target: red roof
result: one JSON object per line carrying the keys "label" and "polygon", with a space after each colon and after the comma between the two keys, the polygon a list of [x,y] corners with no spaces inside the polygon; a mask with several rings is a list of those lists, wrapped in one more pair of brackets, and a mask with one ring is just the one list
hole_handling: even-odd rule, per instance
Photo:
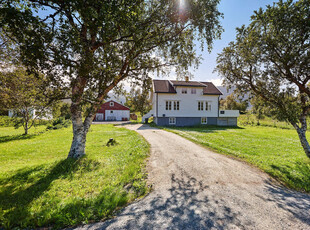
{"label": "red roof", "polygon": [[106,102],[100,106],[102,107],[96,112],[99,113],[104,113],[105,110],[130,110],[129,108],[115,101],[111,100],[107,102]]}

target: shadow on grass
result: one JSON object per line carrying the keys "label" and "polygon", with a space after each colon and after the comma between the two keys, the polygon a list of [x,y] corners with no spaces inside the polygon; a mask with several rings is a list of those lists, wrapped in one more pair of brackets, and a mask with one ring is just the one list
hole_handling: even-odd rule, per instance
{"label": "shadow on grass", "polygon": [[191,131],[203,133],[215,133],[219,131],[239,130],[245,129],[243,127],[233,126],[218,126],[204,125],[200,125],[198,126],[178,127],[174,126],[160,127],[161,128],[165,128],[170,130],[183,131]]}
{"label": "shadow on grass", "polygon": [[0,191],[0,210],[4,211],[0,214],[0,227],[10,228],[18,226],[23,228],[37,225],[36,220],[32,220],[33,213],[30,212],[31,203],[40,197],[44,192],[48,191],[53,181],[60,178],[69,178],[73,176],[74,172],[82,168],[83,171],[88,171],[93,170],[101,164],[93,160],[88,160],[84,158],[78,160],[68,159],[57,162],[49,168],[43,165],[32,168],[22,169],[10,177],[1,179],[0,184],[2,187]]}
{"label": "shadow on grass", "polygon": [[282,177],[281,179],[285,181],[289,186],[299,189],[301,191],[310,193],[310,161],[308,162],[301,162],[299,161],[294,164],[294,168],[286,165],[281,166],[272,164],[271,166],[274,171],[279,172],[279,174],[283,176]]}
{"label": "shadow on grass", "polygon": [[31,134],[25,135],[21,134],[23,135],[13,135],[7,136],[9,135],[5,136],[0,136],[0,143],[2,143],[18,140],[23,140],[35,138],[36,135],[37,137],[37,134]]}
{"label": "shadow on grass", "polygon": [[142,126],[138,128],[138,130],[142,130],[157,129],[155,128],[162,129],[167,129],[174,130],[187,131],[206,132],[215,132],[219,131],[232,130],[237,129],[235,130],[245,129],[245,128],[237,126],[214,126],[208,125],[190,126],[186,126],[182,127],[178,126],[158,126],[154,123],[150,123],[148,124],[142,124]]}

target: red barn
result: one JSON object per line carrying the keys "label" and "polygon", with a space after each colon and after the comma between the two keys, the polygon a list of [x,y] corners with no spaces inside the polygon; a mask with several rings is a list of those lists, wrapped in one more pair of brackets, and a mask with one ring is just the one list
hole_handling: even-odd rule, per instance
{"label": "red barn", "polygon": [[97,111],[94,121],[128,121],[130,117],[130,109],[127,107],[119,103],[112,100],[111,100],[107,102],[103,104],[102,104],[101,108]]}

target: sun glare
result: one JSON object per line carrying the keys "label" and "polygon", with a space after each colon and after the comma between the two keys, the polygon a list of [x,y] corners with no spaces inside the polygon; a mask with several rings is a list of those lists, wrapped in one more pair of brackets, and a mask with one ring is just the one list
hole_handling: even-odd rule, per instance
{"label": "sun glare", "polygon": [[179,0],[179,16],[181,20],[186,20],[187,16],[186,18],[186,9],[187,7],[186,0]]}

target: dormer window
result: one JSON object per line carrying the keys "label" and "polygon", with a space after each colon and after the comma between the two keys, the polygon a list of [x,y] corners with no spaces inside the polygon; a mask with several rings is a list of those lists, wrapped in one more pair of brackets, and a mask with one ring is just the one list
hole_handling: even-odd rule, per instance
{"label": "dormer window", "polygon": [[187,94],[187,88],[182,88],[182,94]]}
{"label": "dormer window", "polygon": [[191,88],[191,94],[196,94],[196,88]]}
{"label": "dormer window", "polygon": [[114,102],[110,102],[110,106],[113,107],[114,106]]}

